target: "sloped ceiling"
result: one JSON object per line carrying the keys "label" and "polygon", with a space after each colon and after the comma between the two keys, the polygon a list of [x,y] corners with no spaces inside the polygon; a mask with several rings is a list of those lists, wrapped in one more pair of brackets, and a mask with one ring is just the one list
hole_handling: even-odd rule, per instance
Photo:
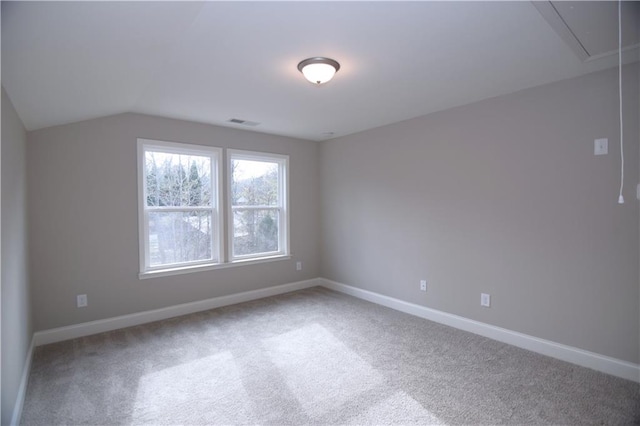
{"label": "sloped ceiling", "polygon": [[[124,112],[138,112],[313,140],[337,137],[499,95],[615,66],[618,56],[609,51],[611,34],[617,39],[615,2],[597,2],[596,8],[577,1],[578,12],[551,2],[320,2],[2,2],[2,83],[28,130]],[[317,88],[306,81],[295,67],[300,60],[313,56],[328,56],[339,61],[342,67],[332,82]],[[595,57],[582,58],[549,17],[538,9],[552,5],[566,26],[574,26],[574,36],[602,51]],[[638,25],[638,9],[632,2],[624,2],[625,25]],[[638,61],[638,47],[625,50],[624,63]],[[638,31],[625,31],[625,45],[637,44]],[[249,127],[228,122],[233,118],[259,123]],[[599,17],[607,17],[608,24],[598,27]]]}

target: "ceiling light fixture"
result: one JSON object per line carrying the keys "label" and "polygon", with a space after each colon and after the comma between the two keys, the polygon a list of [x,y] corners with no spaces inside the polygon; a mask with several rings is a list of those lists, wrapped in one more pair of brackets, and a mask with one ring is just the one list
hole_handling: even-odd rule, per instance
{"label": "ceiling light fixture", "polygon": [[323,57],[313,57],[304,60],[299,63],[297,67],[299,71],[303,74],[308,81],[314,84],[319,85],[327,82],[331,80],[335,74],[340,68],[340,64],[336,61],[332,59]]}

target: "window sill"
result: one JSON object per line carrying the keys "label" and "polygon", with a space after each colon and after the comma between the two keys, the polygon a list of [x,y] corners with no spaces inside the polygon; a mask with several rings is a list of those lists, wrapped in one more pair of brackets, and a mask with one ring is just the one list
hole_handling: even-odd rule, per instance
{"label": "window sill", "polygon": [[238,260],[231,262],[215,264],[209,264],[163,269],[139,273],[139,280],[161,277],[176,275],[220,269],[223,269],[256,264],[266,263],[291,259],[291,255],[277,255],[275,256]]}

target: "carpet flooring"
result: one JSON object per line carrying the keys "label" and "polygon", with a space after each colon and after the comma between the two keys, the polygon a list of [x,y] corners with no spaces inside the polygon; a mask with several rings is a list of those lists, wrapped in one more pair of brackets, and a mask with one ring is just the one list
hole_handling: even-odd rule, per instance
{"label": "carpet flooring", "polygon": [[22,418],[22,425],[210,424],[320,425],[339,424],[380,425],[395,424],[546,424],[596,425],[640,424],[640,385],[412,316],[319,287],[36,348]]}

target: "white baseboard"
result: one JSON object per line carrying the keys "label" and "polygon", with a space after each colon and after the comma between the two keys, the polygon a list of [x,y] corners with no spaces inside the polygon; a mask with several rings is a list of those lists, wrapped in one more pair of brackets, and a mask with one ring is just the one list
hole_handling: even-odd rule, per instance
{"label": "white baseboard", "polygon": [[224,296],[116,317],[36,332],[33,337],[22,380],[13,420],[20,418],[31,362],[33,347],[132,326],[253,300],[317,286],[321,286],[400,311],[509,344],[538,353],[640,383],[640,365],[528,335],[422,306],[322,278],[318,278]]}
{"label": "white baseboard", "polygon": [[15,426],[19,425],[23,409],[30,372],[35,344],[35,339],[33,336],[27,353],[19,387],[10,423],[10,426]]}
{"label": "white baseboard", "polygon": [[197,312],[272,296],[320,285],[316,279],[302,281],[255,290],[167,307],[159,309],[77,324],[69,326],[40,331],[34,333],[35,346],[47,344],[119,329]]}
{"label": "white baseboard", "polygon": [[486,337],[515,346],[595,370],[640,383],[640,365],[569,346],[506,329],[422,306],[322,278],[318,278],[319,284],[330,289],[416,316]]}

